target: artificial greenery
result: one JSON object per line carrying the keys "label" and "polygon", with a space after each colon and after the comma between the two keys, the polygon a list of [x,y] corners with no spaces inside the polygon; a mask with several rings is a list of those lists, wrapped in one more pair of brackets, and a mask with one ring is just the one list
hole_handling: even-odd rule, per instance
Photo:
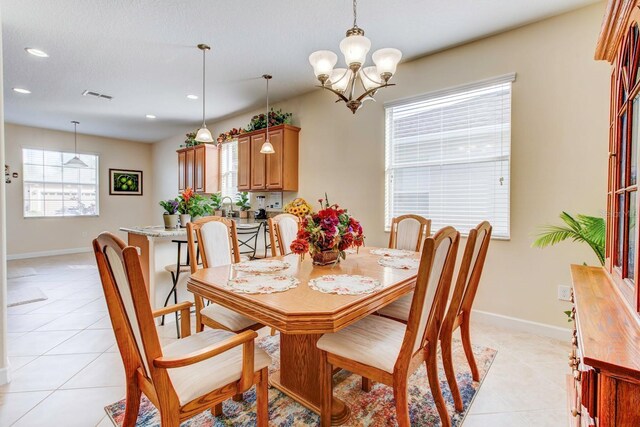
{"label": "artificial greenery", "polygon": [[248,192],[238,192],[237,195],[238,201],[234,204],[237,206],[243,211],[247,211],[247,210],[251,209],[251,207],[249,199]]}
{"label": "artificial greenery", "polygon": [[595,253],[602,265],[605,263],[605,254],[606,224],[603,218],[578,214],[575,218],[566,212],[562,212],[560,217],[566,226],[547,225],[542,228],[532,246],[542,248],[556,244],[569,239],[575,242],[584,242],[588,244]]}
{"label": "artificial greenery", "polygon": [[[275,126],[283,124],[290,124],[292,115],[292,113],[283,113],[281,109],[274,111],[272,107],[269,113],[269,126]],[[266,114],[263,113],[258,115],[254,115],[246,129],[247,132],[251,132],[257,130],[262,129],[267,127],[267,121]]]}
{"label": "artificial greenery", "polygon": [[195,139],[197,132],[191,132],[186,134],[186,138],[184,142],[184,147],[190,147],[199,145],[201,143],[195,140]]}

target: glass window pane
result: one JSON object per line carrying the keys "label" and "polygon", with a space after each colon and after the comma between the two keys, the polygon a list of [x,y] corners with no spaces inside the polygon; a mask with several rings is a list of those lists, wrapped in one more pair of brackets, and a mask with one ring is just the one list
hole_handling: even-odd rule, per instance
{"label": "glass window pane", "polygon": [[44,181],[44,170],[43,166],[39,165],[26,165],[26,163],[23,167],[24,179],[26,181]]}
{"label": "glass window pane", "polygon": [[627,142],[627,119],[626,112],[621,116],[620,125],[620,140],[618,157],[619,167],[619,184],[618,188],[626,188],[626,168],[627,152],[626,148]]}
{"label": "glass window pane", "polygon": [[73,183],[75,184],[79,183],[79,168],[74,167],[70,167],[68,168],[63,168],[63,182],[66,183]]}
{"label": "glass window pane", "polygon": [[62,172],[63,170],[61,166],[44,166],[44,181],[47,182],[58,182],[56,183],[62,182]]}
{"label": "glass window pane", "polygon": [[62,154],[61,152],[49,151],[44,151],[44,165],[53,166],[62,166]]}
{"label": "glass window pane", "polygon": [[615,265],[621,267],[622,265],[624,250],[624,245],[625,213],[625,198],[623,193],[618,196],[618,203],[617,218],[618,222],[617,251],[616,261]]}
{"label": "glass window pane", "polygon": [[637,192],[629,193],[629,202],[628,225],[628,245],[627,268],[627,277],[635,282],[635,261],[636,253],[635,255],[636,229],[636,200]]}
{"label": "glass window pane", "polygon": [[23,160],[25,164],[30,164],[43,165],[43,151],[41,150],[27,149],[23,149]]}

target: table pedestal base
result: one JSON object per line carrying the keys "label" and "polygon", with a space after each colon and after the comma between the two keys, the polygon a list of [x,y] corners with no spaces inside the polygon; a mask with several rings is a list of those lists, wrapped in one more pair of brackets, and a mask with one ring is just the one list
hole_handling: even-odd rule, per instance
{"label": "table pedestal base", "polygon": [[[269,380],[270,385],[276,388],[297,402],[316,413],[320,415],[321,409],[319,405],[310,401],[280,383],[280,370],[270,375]],[[350,410],[344,402],[334,396],[332,406],[332,425],[341,425],[347,422],[350,417]]]}
{"label": "table pedestal base", "polygon": [[[271,375],[269,381],[271,385],[314,412],[320,414],[321,391],[320,386],[320,351],[315,346],[321,334],[291,335],[280,333],[280,370]],[[350,418],[350,410],[342,401],[334,396],[332,406],[332,425],[342,425]]]}

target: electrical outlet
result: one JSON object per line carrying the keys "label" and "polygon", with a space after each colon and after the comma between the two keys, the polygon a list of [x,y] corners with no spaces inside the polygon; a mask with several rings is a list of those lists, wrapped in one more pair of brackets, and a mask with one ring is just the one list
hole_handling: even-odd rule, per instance
{"label": "electrical outlet", "polygon": [[557,296],[558,300],[566,301],[570,301],[571,295],[571,288],[568,286],[564,286],[560,285],[559,287],[558,285]]}

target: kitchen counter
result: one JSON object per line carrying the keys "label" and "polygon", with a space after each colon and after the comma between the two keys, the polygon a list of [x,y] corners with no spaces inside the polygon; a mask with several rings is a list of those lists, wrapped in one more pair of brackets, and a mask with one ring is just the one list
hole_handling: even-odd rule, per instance
{"label": "kitchen counter", "polygon": [[[120,230],[127,233],[150,237],[156,237],[160,238],[169,237],[186,237],[186,228],[171,229],[167,229],[163,226],[135,226],[133,227],[121,227]],[[247,218],[249,219],[232,218],[236,223],[236,228],[249,228],[265,222],[268,220],[262,219],[257,219]]]}

